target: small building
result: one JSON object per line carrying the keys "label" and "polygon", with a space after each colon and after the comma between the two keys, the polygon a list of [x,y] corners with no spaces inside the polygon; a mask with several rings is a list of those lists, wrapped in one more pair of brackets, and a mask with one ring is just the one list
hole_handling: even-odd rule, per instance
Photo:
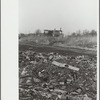
{"label": "small building", "polygon": [[57,29],[51,30],[44,30],[44,35],[47,36],[56,37],[63,36],[61,28],[59,29],[61,30],[55,30]]}

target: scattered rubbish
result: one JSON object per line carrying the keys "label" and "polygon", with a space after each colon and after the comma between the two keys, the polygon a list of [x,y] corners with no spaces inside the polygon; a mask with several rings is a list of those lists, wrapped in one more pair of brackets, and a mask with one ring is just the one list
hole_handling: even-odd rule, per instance
{"label": "scattered rubbish", "polygon": [[60,85],[64,85],[64,82],[59,82]]}
{"label": "scattered rubbish", "polygon": [[33,78],[34,82],[42,82],[37,78]]}
{"label": "scattered rubbish", "polygon": [[69,55],[62,55],[58,53],[53,52],[51,53],[47,53],[43,52],[41,53],[30,49],[31,50],[21,51],[20,49],[19,56],[19,100],[95,100],[97,92],[96,89],[97,80],[96,69],[96,58],[94,57],[95,58],[85,55],[75,55],[77,56]]}
{"label": "scattered rubbish", "polygon": [[66,64],[63,64],[56,61],[53,61],[52,64],[53,64],[60,67],[65,67]]}
{"label": "scattered rubbish", "polygon": [[60,63],[56,61],[53,61],[52,64],[53,64],[60,67],[64,67],[64,69],[67,65],[67,69],[68,68],[75,71],[79,71],[79,68],[71,66],[72,65],[68,65],[64,63]]}
{"label": "scattered rubbish", "polygon": [[88,97],[87,94],[84,94],[84,99],[82,100],[92,100],[92,98]]}
{"label": "scattered rubbish", "polygon": [[71,66],[70,64],[68,67],[68,68],[75,71],[79,71],[79,68]]}

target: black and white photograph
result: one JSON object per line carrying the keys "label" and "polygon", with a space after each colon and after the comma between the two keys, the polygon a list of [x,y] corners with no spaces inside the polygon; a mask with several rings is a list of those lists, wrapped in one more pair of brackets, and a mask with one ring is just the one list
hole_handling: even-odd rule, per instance
{"label": "black and white photograph", "polygon": [[19,21],[18,40],[18,99],[21,100],[99,100],[97,96],[98,92],[97,91],[97,69],[98,65],[97,54],[98,42],[97,44],[98,32],[98,0],[19,0],[18,7],[19,11],[18,12]]}

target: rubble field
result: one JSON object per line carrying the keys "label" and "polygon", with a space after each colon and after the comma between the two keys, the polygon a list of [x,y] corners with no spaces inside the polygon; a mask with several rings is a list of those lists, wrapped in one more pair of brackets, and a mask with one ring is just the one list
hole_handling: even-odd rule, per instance
{"label": "rubble field", "polygon": [[19,49],[19,100],[96,100],[97,90],[97,69],[97,61],[96,56],[94,57],[87,55],[76,55],[70,54],[70,55],[67,53],[63,55],[59,53],[55,52],[37,52],[34,50],[27,49],[25,50]]}

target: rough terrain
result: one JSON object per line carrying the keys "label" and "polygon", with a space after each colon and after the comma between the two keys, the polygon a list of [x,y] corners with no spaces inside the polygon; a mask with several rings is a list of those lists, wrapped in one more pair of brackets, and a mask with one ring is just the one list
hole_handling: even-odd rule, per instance
{"label": "rough terrain", "polygon": [[[90,53],[89,51],[87,52],[83,50],[76,50],[66,49],[68,50],[57,49],[57,50],[51,47],[49,48],[47,47],[45,48],[37,46],[24,45],[20,44],[22,45],[19,45],[19,100],[96,100],[97,89],[96,88],[97,81],[96,74],[97,64],[96,53]],[[72,69],[68,69],[70,68],[67,66],[72,66]],[[57,63],[60,63],[60,65],[57,65]],[[75,69],[79,69],[80,70],[75,70]],[[65,65],[65,66],[62,65],[66,64]]]}

